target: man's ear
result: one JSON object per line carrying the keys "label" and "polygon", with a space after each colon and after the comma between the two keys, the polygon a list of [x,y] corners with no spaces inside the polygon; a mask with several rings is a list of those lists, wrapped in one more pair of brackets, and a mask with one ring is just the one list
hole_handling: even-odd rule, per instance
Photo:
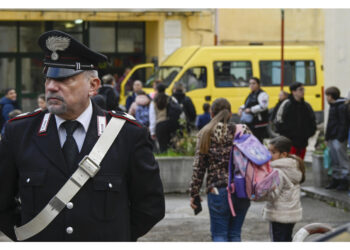
{"label": "man's ear", "polygon": [[101,82],[99,78],[90,78],[90,85],[89,92],[89,96],[93,96],[96,95],[101,84]]}

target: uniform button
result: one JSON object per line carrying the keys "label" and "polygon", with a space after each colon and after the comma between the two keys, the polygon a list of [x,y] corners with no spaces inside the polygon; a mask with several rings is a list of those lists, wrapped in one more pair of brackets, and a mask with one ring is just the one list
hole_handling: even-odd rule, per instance
{"label": "uniform button", "polygon": [[72,234],[73,232],[73,228],[71,227],[67,227],[66,230],[67,234]]}
{"label": "uniform button", "polygon": [[113,186],[112,183],[109,183],[108,186],[110,188],[114,187]]}
{"label": "uniform button", "polygon": [[29,178],[27,178],[26,181],[26,183],[29,183],[31,179]]}
{"label": "uniform button", "polygon": [[66,204],[66,206],[68,209],[72,209],[73,208],[73,204],[74,203],[70,202]]}

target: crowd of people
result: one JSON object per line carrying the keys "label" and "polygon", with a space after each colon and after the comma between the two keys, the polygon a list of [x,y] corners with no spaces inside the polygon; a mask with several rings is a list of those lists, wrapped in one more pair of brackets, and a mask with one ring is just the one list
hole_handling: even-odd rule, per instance
{"label": "crowd of people", "polygon": [[[316,119],[311,106],[304,99],[305,89],[302,83],[297,82],[290,85],[290,94],[281,91],[278,101],[269,118],[268,111],[268,95],[261,89],[259,78],[252,77],[249,81],[251,92],[239,111],[240,122],[247,125],[242,134],[253,134],[261,142],[268,137],[266,129],[270,119],[278,135],[274,138],[267,140],[271,157],[270,166],[279,173],[279,184],[265,195],[266,204],[263,211],[263,218],[270,222],[270,235],[272,241],[292,241],[292,234],[295,223],[302,220],[302,208],[300,198],[300,185],[305,179],[305,171],[304,158],[309,138],[315,134],[316,128]],[[231,112],[230,102],[223,98],[218,98],[212,104],[210,112],[212,117],[211,121],[199,131],[190,189],[191,193],[190,205],[196,211],[199,205],[197,200],[201,201],[200,190],[206,173],[206,189],[210,219],[210,228],[213,241],[240,241],[241,228],[250,205],[250,199],[240,197],[236,192],[229,192],[230,182],[229,164],[236,155],[232,149],[236,139],[240,140],[236,133],[237,126],[230,122]],[[340,97],[340,90],[336,87],[330,87],[325,90],[325,95],[330,107],[325,137],[330,153],[332,172],[332,180],[325,188],[330,189],[335,189],[339,191],[348,191],[348,183],[350,163],[347,151],[347,140],[349,136],[350,116],[350,100]],[[234,216],[230,211],[230,202],[235,206],[236,213]]]}
{"label": "crowd of people", "polygon": [[[127,100],[128,113],[133,116],[148,128],[152,139],[158,143],[160,152],[165,152],[171,145],[171,138],[180,127],[179,117],[185,121],[185,127],[181,128],[195,133],[199,130],[194,164],[194,168],[191,185],[191,208],[198,209],[194,199],[199,195],[204,176],[207,171],[206,188],[210,218],[212,241],[240,241],[240,235],[245,216],[250,205],[249,199],[241,199],[227,192],[227,168],[230,150],[234,140],[235,126],[230,120],[232,116],[230,104],[226,99],[221,98],[214,100],[211,106],[208,102],[203,105],[203,114],[197,117],[195,108],[190,98],[185,94],[183,83],[177,81],[172,91],[172,96],[168,96],[165,91],[166,87],[159,81],[155,82],[155,91],[147,95],[142,89],[142,82],[136,80],[133,85],[133,91]],[[280,185],[266,196],[267,201],[263,213],[263,218],[270,222],[271,240],[276,241],[291,241],[293,228],[296,222],[302,220],[302,209],[300,199],[300,185],[305,179],[305,172],[304,159],[309,138],[316,133],[316,119],[311,105],[304,100],[305,90],[303,83],[295,82],[289,86],[290,93],[281,90],[278,101],[272,110],[268,110],[269,102],[269,96],[261,87],[260,80],[252,76],[249,80],[250,93],[239,110],[240,122],[246,125],[245,133],[255,135],[261,143],[267,140],[272,157],[270,166],[279,171],[280,179]],[[330,109],[326,131],[326,139],[330,152],[333,170],[332,181],[327,185],[326,189],[348,190],[349,159],[346,153],[349,128],[349,115],[340,115],[345,113],[350,114],[350,101],[340,97],[340,91],[335,87],[329,87],[325,92]],[[236,209],[236,217],[231,215],[227,199],[230,194]],[[276,137],[271,139],[267,129],[271,124]],[[180,110],[175,113],[176,107]]]}
{"label": "crowd of people", "polygon": [[[148,128],[155,147],[155,152],[165,152],[172,147],[172,140],[179,130],[186,129],[190,133],[194,134],[211,121],[210,103],[203,103],[203,114],[198,115],[191,99],[186,95],[183,84],[179,82],[175,83],[170,97],[165,93],[166,87],[159,80],[154,82],[154,91],[148,94],[143,91],[143,84],[140,80],[136,80],[128,87],[129,93],[127,97],[125,107],[119,106],[120,84],[130,69],[126,69],[124,76],[116,82],[115,76],[109,74],[102,76],[102,85],[91,99],[103,109],[119,111],[125,110],[129,114],[133,116],[142,124]],[[302,83],[297,82],[289,85],[290,93],[281,90],[276,105],[272,110],[268,111],[269,96],[261,87],[260,80],[252,76],[249,80],[249,86],[251,90],[244,103],[239,109],[240,123],[247,125],[252,133],[262,142],[272,136],[268,131],[268,126],[271,125],[273,135],[283,135],[292,141],[291,153],[304,159],[309,138],[315,134],[316,128],[316,119],[311,105],[304,100],[305,89]],[[332,180],[326,188],[330,189],[347,190],[348,186],[349,160],[346,151],[348,147],[349,131],[349,115],[343,116],[342,112],[348,115],[350,107],[349,100],[340,96],[340,90],[335,87],[330,87],[325,92],[326,99],[330,106],[325,138],[328,147],[333,169]],[[16,89],[10,88],[5,91],[5,96],[0,100],[1,116],[0,121],[1,135],[3,135],[7,121],[17,115],[22,113],[17,101]],[[45,109],[45,95],[38,95],[38,108]],[[180,126],[178,118],[184,120],[184,125]],[[173,109],[180,110],[174,114]]]}
{"label": "crowd of people", "polygon": [[[49,31],[40,36],[38,43],[46,55],[44,61],[46,78],[45,83],[45,93],[38,96],[38,109],[32,113],[22,114],[14,88],[6,89],[4,97],[0,100],[2,137],[0,143],[0,189],[8,192],[0,192],[0,230],[14,240],[55,241],[135,241],[150,230],[165,214],[164,196],[158,165],[153,155],[156,144],[160,152],[166,152],[171,146],[171,140],[178,130],[198,134],[190,189],[190,205],[197,215],[200,210],[202,185],[206,176],[206,190],[209,212],[212,241],[241,241],[241,229],[253,196],[244,178],[247,174],[239,171],[237,159],[246,159],[246,168],[254,166],[251,159],[234,150],[234,145],[249,138],[265,149],[268,165],[269,171],[276,182],[269,182],[270,187],[257,197],[266,201],[262,217],[270,223],[271,241],[291,241],[293,228],[296,222],[302,220],[302,205],[300,199],[300,186],[305,179],[304,159],[308,140],[316,132],[316,119],[311,106],[304,99],[305,89],[303,83],[295,82],[289,86],[290,94],[281,91],[278,102],[269,116],[269,96],[262,88],[259,78],[253,77],[249,79],[250,92],[239,110],[240,124],[233,123],[231,105],[227,99],[219,98],[203,105],[203,114],[199,116],[191,99],[185,94],[184,82],[176,82],[170,96],[166,92],[166,86],[159,80],[154,82],[154,92],[149,94],[144,92],[141,80],[127,83],[124,89],[128,94],[125,110],[128,114],[120,112],[119,98],[122,93],[121,83],[131,69],[126,67],[125,74],[116,81],[115,76],[108,74],[102,77],[102,86],[97,71],[100,64],[107,62],[107,57],[90,49],[66,33],[59,31]],[[349,182],[349,159],[347,153],[350,119],[350,100],[342,98],[338,87],[328,87],[324,93],[330,106],[325,138],[330,152],[332,171],[332,180],[326,188],[347,191]],[[71,45],[57,53],[47,46],[68,41]],[[275,138],[269,139],[268,128],[270,122],[278,134]],[[250,147],[256,156],[263,153],[256,148]],[[262,145],[265,141],[268,145],[268,150]],[[87,63],[80,66],[80,61]]]}

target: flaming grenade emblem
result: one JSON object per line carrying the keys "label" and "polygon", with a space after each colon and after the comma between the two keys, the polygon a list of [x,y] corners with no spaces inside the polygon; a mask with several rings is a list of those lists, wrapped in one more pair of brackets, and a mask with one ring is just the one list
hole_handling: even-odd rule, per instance
{"label": "flaming grenade emblem", "polygon": [[55,61],[59,59],[59,56],[57,52],[55,51],[63,51],[68,48],[70,43],[70,39],[66,37],[50,36],[46,41],[46,47],[53,52],[51,55],[51,59]]}

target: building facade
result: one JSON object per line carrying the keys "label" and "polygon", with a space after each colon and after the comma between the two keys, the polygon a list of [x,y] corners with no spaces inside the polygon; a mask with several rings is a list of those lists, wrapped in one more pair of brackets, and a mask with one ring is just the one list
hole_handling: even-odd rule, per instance
{"label": "building facade", "polygon": [[[0,85],[1,91],[9,87],[15,87],[24,111],[29,111],[36,107],[36,99],[37,95],[44,92],[44,81],[41,62],[43,55],[37,43],[37,39],[42,32],[53,29],[58,29],[69,33],[93,49],[105,54],[109,57],[109,63],[102,66],[100,74],[111,73],[121,76],[126,68],[140,63],[149,62],[155,59],[160,63],[178,47],[194,45],[247,45],[251,44],[270,45],[280,44],[281,10],[275,9],[166,9],[94,10],[47,10],[0,10]],[[316,45],[323,49],[324,43],[324,17],[323,10],[315,9],[286,9],[285,14],[285,44],[290,45]]]}

